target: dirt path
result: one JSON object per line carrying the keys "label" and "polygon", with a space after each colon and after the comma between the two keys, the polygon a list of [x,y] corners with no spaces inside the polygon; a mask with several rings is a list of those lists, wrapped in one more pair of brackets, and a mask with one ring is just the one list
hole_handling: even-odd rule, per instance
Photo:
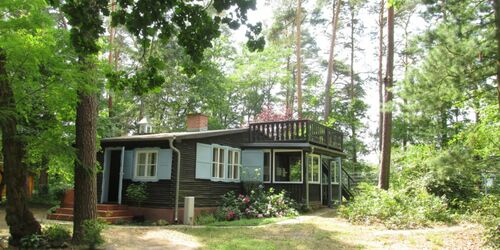
{"label": "dirt path", "polygon": [[[481,227],[473,224],[464,224],[449,226],[438,226],[430,228],[411,230],[389,230],[379,226],[369,226],[353,225],[336,216],[332,210],[322,210],[310,215],[306,215],[273,224],[253,227],[192,227],[178,226],[156,227],[136,227],[114,226],[106,231],[107,249],[136,249],[140,248],[149,249],[232,249],[236,248],[253,249],[356,249],[360,248],[371,249],[481,249]],[[314,246],[310,244],[311,238],[316,241]]]}
{"label": "dirt path", "polygon": [[[175,226],[154,227],[150,226],[110,226],[104,231],[106,242],[104,249],[234,249],[340,249],[466,249],[481,249],[481,236],[482,228],[474,224],[462,224],[449,226],[443,225],[423,229],[409,230],[388,230],[381,226],[371,226],[353,225],[338,217],[333,210],[321,210],[312,214],[306,215],[272,224],[250,227],[231,226],[233,227]],[[34,215],[44,224],[57,222],[45,220],[46,208],[33,208]],[[4,210],[0,208],[0,236],[8,235],[8,229],[5,220]]]}

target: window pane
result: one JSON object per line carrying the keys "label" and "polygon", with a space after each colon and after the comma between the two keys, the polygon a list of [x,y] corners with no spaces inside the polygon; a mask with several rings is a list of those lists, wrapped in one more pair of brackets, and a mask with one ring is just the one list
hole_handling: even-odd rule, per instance
{"label": "window pane", "polygon": [[138,164],[146,164],[146,153],[139,153],[138,156]]}
{"label": "window pane", "polygon": [[156,160],[157,154],[155,153],[150,153],[149,156],[149,164],[156,164]]}
{"label": "window pane", "polygon": [[229,165],[228,170],[227,168],[228,172],[227,170],[227,176],[228,178],[232,178],[233,172],[232,173],[233,170],[232,165]]}
{"label": "window pane", "polygon": [[264,166],[263,171],[264,169],[263,177],[266,182],[270,181],[270,152],[264,152]]}
{"label": "window pane", "polygon": [[232,164],[233,162],[233,151],[228,151],[228,164]]}
{"label": "window pane", "polygon": [[213,163],[212,170],[212,177],[215,177],[213,178],[217,177],[217,171],[218,173],[217,168],[218,164],[217,163]]}
{"label": "window pane", "polygon": [[218,178],[223,178],[224,174],[224,165],[220,163],[219,164],[219,173]]}
{"label": "window pane", "polygon": [[218,162],[218,148],[213,148],[213,162]]}
{"label": "window pane", "polygon": [[221,163],[224,163],[224,151],[223,149],[219,149],[219,161],[217,162]]}
{"label": "window pane", "polygon": [[301,182],[302,169],[301,152],[276,152],[275,155],[276,159],[275,160],[275,180],[279,181],[288,182],[286,181],[295,182]]}
{"label": "window pane", "polygon": [[155,165],[151,165],[149,171],[150,169],[149,173],[149,177],[155,177],[156,175],[156,167]]}
{"label": "window pane", "polygon": [[145,175],[146,170],[145,172],[145,170],[146,166],[144,165],[138,165],[138,171],[137,176],[144,177]]}
{"label": "window pane", "polygon": [[234,175],[234,179],[239,179],[239,165],[235,165],[234,168],[234,173],[233,171]]}
{"label": "window pane", "polygon": [[235,164],[239,164],[240,162],[240,153],[239,151],[235,151],[234,154],[235,154],[234,158],[234,162]]}

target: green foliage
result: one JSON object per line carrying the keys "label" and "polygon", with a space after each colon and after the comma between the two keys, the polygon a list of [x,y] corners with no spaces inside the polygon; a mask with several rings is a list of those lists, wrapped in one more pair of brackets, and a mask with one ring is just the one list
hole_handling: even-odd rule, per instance
{"label": "green foliage", "polygon": [[248,195],[243,195],[241,194],[237,195],[232,191],[222,196],[221,203],[216,213],[216,218],[219,220],[237,220],[241,218],[285,217],[298,215],[296,208],[297,207],[295,201],[289,198],[284,191],[275,194],[273,187],[266,191],[263,186],[259,186],[256,190],[251,190]]}
{"label": "green foliage", "polygon": [[201,214],[195,218],[195,224],[198,225],[205,225],[214,223],[218,221],[217,217],[212,213],[203,213]]}
{"label": "green foliage", "polygon": [[48,242],[49,246],[54,248],[58,248],[62,247],[66,244],[71,240],[71,234],[69,229],[62,225],[56,224],[52,225],[50,225],[43,230],[42,232]]}
{"label": "green foliage", "polygon": [[100,219],[97,219],[93,220],[85,220],[82,225],[83,229],[83,242],[88,245],[89,249],[96,249],[96,247],[104,243],[104,239],[101,234],[102,234],[102,231],[106,228],[107,224],[106,222]]}
{"label": "green foliage", "polygon": [[452,207],[456,207],[459,202],[469,200],[480,195],[482,179],[480,166],[468,150],[458,147],[453,147],[446,150],[438,150],[431,146],[412,146],[403,151],[396,153],[394,159],[394,166],[395,170],[392,176],[392,183],[395,189],[401,189],[409,187],[422,187],[432,194],[445,197]]}
{"label": "green foliage", "polygon": [[453,220],[447,209],[447,205],[444,198],[437,197],[429,193],[424,189],[403,189],[386,191],[371,185],[365,184],[361,184],[358,192],[352,202],[340,208],[339,212],[342,217],[347,218],[350,222],[367,224],[380,223],[391,229],[404,228],[417,228],[427,226],[434,222],[449,222]]}
{"label": "green foliage", "polygon": [[148,196],[146,183],[142,182],[137,184],[132,184],[127,187],[126,192],[127,197],[138,204],[138,206],[142,206],[140,204],[146,200]]}
{"label": "green foliage", "polygon": [[462,208],[466,210],[466,216],[474,222],[480,223],[484,226],[485,230],[483,237],[486,245],[494,249],[500,248],[500,205],[500,195],[486,195],[479,198],[475,198],[468,203]]}
{"label": "green foliage", "polygon": [[28,235],[23,237],[20,242],[21,243],[20,248],[23,249],[45,249],[43,248],[47,247],[47,241],[43,235],[35,234],[31,234],[33,235]]}

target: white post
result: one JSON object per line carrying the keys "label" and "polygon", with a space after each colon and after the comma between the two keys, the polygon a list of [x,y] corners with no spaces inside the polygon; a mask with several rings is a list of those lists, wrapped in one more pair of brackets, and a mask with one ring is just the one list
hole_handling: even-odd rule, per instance
{"label": "white post", "polygon": [[191,196],[189,197],[185,197],[184,206],[184,217],[183,224],[188,225],[194,225],[194,209],[195,197]]}

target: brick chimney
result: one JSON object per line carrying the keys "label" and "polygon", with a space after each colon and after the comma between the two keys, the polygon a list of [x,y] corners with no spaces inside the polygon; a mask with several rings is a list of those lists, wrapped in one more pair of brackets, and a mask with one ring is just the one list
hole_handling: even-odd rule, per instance
{"label": "brick chimney", "polygon": [[188,114],[186,124],[187,122],[187,130],[188,132],[207,131],[208,129],[208,116],[198,113],[196,114]]}

